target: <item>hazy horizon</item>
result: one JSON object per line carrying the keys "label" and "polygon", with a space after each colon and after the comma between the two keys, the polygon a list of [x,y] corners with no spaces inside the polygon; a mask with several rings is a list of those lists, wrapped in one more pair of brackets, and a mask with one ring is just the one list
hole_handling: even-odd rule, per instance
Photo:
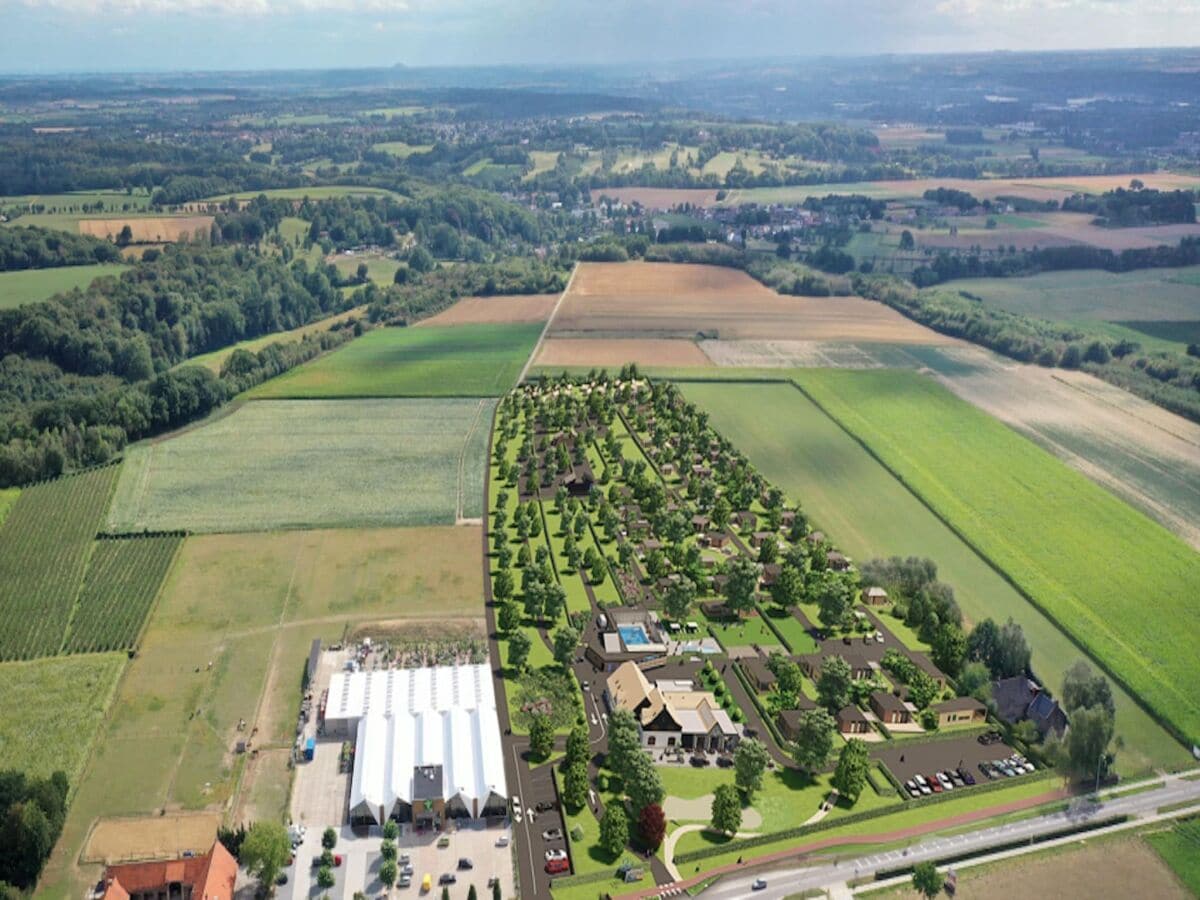
{"label": "hazy horizon", "polygon": [[6,26],[0,38],[0,72],[11,75],[356,68],[388,67],[399,64],[415,67],[625,65],[647,66],[686,61],[962,53],[1186,48],[1200,44],[1200,0],[894,0],[858,0],[851,12],[838,0],[665,0],[650,7],[624,0],[603,3],[538,0],[341,0],[0,0]]}

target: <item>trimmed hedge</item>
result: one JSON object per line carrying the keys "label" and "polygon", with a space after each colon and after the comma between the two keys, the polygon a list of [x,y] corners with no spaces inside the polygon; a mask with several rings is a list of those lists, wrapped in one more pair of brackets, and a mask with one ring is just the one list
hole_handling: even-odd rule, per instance
{"label": "trimmed hedge", "polygon": [[[677,866],[730,852],[746,850],[851,824],[919,807],[939,804],[963,796],[957,793],[942,793],[908,801],[902,804],[850,814],[833,820],[827,818],[815,823],[749,838],[734,840],[722,845],[689,852],[676,856],[673,861]],[[1009,779],[976,786],[972,790],[972,795],[996,790],[1014,784]],[[1051,770],[1043,769],[1030,776],[1025,776],[1025,781],[1047,780],[1052,777],[1059,777]]]}

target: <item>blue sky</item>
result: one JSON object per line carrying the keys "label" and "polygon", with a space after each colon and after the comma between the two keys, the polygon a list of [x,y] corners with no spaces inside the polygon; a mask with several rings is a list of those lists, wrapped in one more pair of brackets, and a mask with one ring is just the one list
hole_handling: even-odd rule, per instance
{"label": "blue sky", "polygon": [[638,0],[244,0],[0,0],[0,71],[23,72],[357,67],[405,63],[411,65],[519,63],[613,63],[706,57],[717,58],[790,55],[1200,45],[1200,0]]}

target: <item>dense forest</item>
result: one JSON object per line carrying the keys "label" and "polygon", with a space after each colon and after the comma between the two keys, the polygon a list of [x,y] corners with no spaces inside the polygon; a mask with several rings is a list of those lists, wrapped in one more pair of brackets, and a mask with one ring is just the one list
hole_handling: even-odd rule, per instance
{"label": "dense forest", "polygon": [[0,271],[47,268],[113,262],[120,262],[121,254],[117,247],[110,243],[93,237],[30,227],[15,226],[0,229]]}
{"label": "dense forest", "polygon": [[1097,196],[1076,194],[1062,201],[1062,210],[1088,213],[1095,216],[1094,223],[1106,227],[1129,227],[1165,224],[1194,223],[1196,219],[1195,209],[1196,197],[1189,191],[1162,191],[1144,188],[1127,190],[1120,188]]}
{"label": "dense forest", "polygon": [[66,813],[69,784],[65,774],[57,771],[47,779],[34,779],[17,770],[0,770],[0,896],[7,896],[6,886],[31,891],[62,829]]}

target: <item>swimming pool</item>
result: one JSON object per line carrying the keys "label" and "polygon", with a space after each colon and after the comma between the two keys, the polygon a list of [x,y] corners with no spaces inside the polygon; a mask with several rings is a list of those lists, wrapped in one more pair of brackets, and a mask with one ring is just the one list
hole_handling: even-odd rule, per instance
{"label": "swimming pool", "polygon": [[631,624],[627,625],[618,625],[618,631],[622,641],[627,648],[631,648],[639,646],[643,646],[651,644],[648,634],[644,626],[640,624]]}

